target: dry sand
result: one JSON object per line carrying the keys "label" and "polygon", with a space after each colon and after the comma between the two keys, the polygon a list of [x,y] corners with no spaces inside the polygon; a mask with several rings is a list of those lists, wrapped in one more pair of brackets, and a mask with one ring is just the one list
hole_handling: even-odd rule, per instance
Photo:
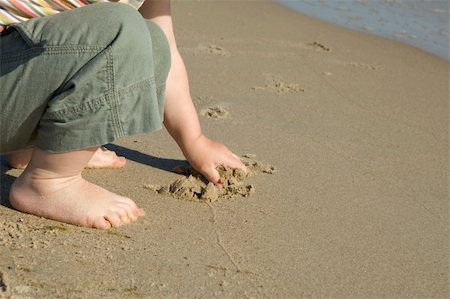
{"label": "dry sand", "polygon": [[215,107],[227,112],[227,117],[210,118],[207,113],[199,115],[206,134],[225,143],[238,154],[255,153],[258,159],[277,168],[273,175],[259,174],[246,179],[244,183],[254,186],[256,191],[250,196],[212,202],[192,202],[154,193],[142,186],[169,184],[183,176],[170,171],[184,162],[180,151],[164,131],[120,140],[112,147],[130,159],[124,170],[89,170],[84,173],[89,180],[136,200],[148,213],[144,219],[126,227],[104,231],[76,227],[20,213],[8,208],[6,201],[9,186],[20,171],[2,169],[0,219],[0,296],[18,298],[213,298],[330,298],[449,298],[449,195],[448,191],[449,149],[449,63],[415,49],[384,39],[337,28],[296,14],[267,1],[177,1],[173,8],[179,46],[190,73],[191,89],[199,113]]}

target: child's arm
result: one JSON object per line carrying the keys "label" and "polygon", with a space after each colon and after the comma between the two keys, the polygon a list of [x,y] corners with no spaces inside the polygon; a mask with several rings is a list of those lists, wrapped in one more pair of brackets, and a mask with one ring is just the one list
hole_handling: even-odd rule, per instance
{"label": "child's arm", "polygon": [[166,84],[164,124],[169,133],[176,141],[185,156],[192,166],[199,171],[210,181],[216,184],[220,184],[220,178],[218,173],[215,168],[219,165],[245,169],[245,167],[237,156],[227,149],[227,147],[219,143],[214,142],[203,135],[201,129],[197,114],[190,95],[188,79],[184,63],[178,51],[173,31],[172,21],[170,13],[170,0],[148,0],[141,7],[139,11],[145,18],[150,19],[161,27],[165,34],[169,42],[171,53],[171,67]]}

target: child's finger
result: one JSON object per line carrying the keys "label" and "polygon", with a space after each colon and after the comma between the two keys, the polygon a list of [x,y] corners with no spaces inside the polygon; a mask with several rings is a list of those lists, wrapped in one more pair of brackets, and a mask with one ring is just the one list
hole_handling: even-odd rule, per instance
{"label": "child's finger", "polygon": [[221,185],[220,176],[217,170],[213,167],[208,167],[203,173],[203,174],[207,180],[213,183],[213,184],[217,186]]}
{"label": "child's finger", "polygon": [[226,165],[227,166],[232,168],[246,170],[246,168],[244,164],[242,162],[239,157],[234,154],[232,154],[228,157],[227,157],[226,161],[224,161]]}

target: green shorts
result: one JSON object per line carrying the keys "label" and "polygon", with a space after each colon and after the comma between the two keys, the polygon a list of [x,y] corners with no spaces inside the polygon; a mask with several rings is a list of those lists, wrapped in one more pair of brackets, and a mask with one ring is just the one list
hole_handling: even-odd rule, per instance
{"label": "green shorts", "polygon": [[117,3],[101,3],[86,6],[47,17],[38,18],[8,27],[0,36],[0,152],[4,153],[35,146],[50,152],[66,152],[97,146],[111,142],[122,136],[144,133],[162,128],[165,84],[170,66],[170,51],[165,35],[157,25],[145,19],[135,10],[128,5]]}

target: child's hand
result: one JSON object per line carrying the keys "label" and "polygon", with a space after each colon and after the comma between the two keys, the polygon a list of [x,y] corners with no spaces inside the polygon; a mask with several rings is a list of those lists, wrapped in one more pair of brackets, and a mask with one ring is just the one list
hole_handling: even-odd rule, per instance
{"label": "child's hand", "polygon": [[183,150],[184,154],[190,164],[206,178],[217,186],[221,185],[219,173],[215,168],[220,165],[246,170],[246,168],[239,158],[239,157],[234,154],[224,145],[213,141],[202,135]]}

